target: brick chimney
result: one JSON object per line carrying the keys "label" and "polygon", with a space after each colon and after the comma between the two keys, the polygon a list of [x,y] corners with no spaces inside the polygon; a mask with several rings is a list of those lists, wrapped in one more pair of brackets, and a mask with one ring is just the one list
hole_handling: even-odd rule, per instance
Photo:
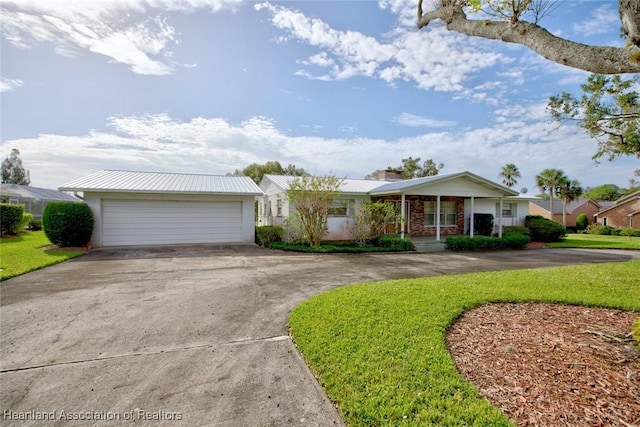
{"label": "brick chimney", "polygon": [[376,180],[389,181],[400,181],[404,179],[402,170],[387,169],[385,170],[378,170],[376,176]]}

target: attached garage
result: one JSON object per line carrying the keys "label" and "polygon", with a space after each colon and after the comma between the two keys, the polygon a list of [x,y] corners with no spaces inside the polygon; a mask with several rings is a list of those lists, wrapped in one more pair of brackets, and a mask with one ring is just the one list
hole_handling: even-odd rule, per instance
{"label": "attached garage", "polygon": [[254,241],[255,224],[254,207],[255,197],[263,193],[250,178],[244,177],[121,171],[101,171],[61,186],[60,191],[82,192],[85,202],[91,207],[95,221],[92,243],[93,247],[114,246],[223,243],[250,243]]}

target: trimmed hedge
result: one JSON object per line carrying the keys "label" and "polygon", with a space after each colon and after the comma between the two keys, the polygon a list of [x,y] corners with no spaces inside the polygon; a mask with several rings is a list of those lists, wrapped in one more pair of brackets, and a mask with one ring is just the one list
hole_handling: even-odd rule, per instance
{"label": "trimmed hedge", "polygon": [[528,215],[525,219],[525,226],[531,231],[531,240],[537,242],[554,242],[561,241],[566,234],[566,231],[562,225],[554,221],[545,218],[539,215]]}
{"label": "trimmed hedge", "polygon": [[640,237],[640,229],[628,228],[623,228],[620,233],[621,236],[638,237]]}
{"label": "trimmed hedge", "polygon": [[282,242],[284,235],[284,228],[277,226],[258,226],[255,230],[255,243],[261,246],[266,247],[275,242]]}
{"label": "trimmed hedge", "polygon": [[585,230],[589,225],[589,221],[587,215],[583,213],[580,213],[576,218],[576,230],[579,231]]}
{"label": "trimmed hedge", "polygon": [[477,236],[472,238],[468,236],[464,236],[448,237],[445,242],[446,248],[455,251],[468,251],[491,250],[514,249],[523,249],[530,241],[529,237],[522,234],[514,233],[512,234],[503,234],[502,238],[495,237]]}
{"label": "trimmed hedge", "polygon": [[43,214],[43,226],[45,234],[52,243],[62,247],[80,247],[86,245],[90,240],[93,229],[94,222],[92,213],[88,205],[84,203],[70,202],[51,202],[46,205]]}
{"label": "trimmed hedge", "polygon": [[398,236],[388,235],[383,235],[377,239],[377,245],[375,246],[386,248],[391,248],[395,250],[402,251],[414,251],[414,246],[410,239],[406,238],[402,238]]}
{"label": "trimmed hedge", "polygon": [[21,221],[18,224],[13,231],[14,235],[22,231],[29,225],[32,220],[33,217],[31,213],[24,212],[26,213],[23,213]]}
{"label": "trimmed hedge", "polygon": [[24,211],[24,207],[22,204],[18,204],[0,203],[0,232],[2,236],[8,233],[14,233],[16,229],[21,222],[23,218]]}
{"label": "trimmed hedge", "polygon": [[504,226],[503,229],[503,234],[520,234],[528,236],[530,236],[531,232],[530,231],[527,227],[521,226]]}

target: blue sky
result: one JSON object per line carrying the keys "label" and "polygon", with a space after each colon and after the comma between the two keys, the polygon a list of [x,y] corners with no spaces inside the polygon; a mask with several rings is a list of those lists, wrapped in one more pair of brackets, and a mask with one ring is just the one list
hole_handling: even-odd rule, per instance
{"label": "blue sky", "polygon": [[[595,164],[591,159],[597,144],[570,124],[558,127],[544,110],[549,97],[564,90],[577,94],[589,74],[549,62],[523,47],[459,35],[437,24],[420,31],[415,28],[416,0],[248,2],[241,0],[0,0],[2,25],[1,58],[1,158],[17,147],[35,186],[53,188],[100,169],[226,174],[254,162],[280,161],[284,165],[293,164],[315,174],[332,173],[342,177],[361,178],[374,170],[401,164],[401,159],[410,156],[445,163],[442,174],[466,170],[499,182],[498,173],[505,163],[515,163],[523,173],[517,187],[526,187],[536,195],[535,175],[546,168],[558,168],[587,187],[611,182],[624,188],[640,163],[631,157]],[[588,44],[621,45],[616,1],[563,1],[541,24],[557,35]]]}

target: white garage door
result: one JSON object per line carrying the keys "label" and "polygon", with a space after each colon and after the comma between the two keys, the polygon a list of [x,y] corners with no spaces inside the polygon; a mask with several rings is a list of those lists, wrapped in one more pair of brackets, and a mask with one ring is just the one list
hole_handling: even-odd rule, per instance
{"label": "white garage door", "polygon": [[122,200],[107,200],[103,200],[103,246],[198,243],[242,242],[242,209],[241,202],[206,202],[184,201]]}

